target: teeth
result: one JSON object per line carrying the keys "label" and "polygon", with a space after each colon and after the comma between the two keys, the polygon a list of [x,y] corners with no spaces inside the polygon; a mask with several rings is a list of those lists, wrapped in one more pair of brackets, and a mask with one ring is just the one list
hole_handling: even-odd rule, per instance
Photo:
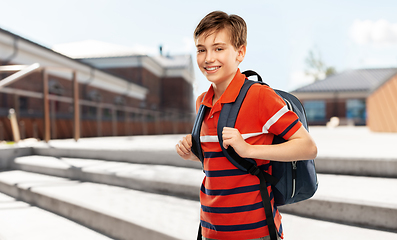
{"label": "teeth", "polygon": [[210,71],[218,69],[220,67],[211,67],[209,68],[205,68]]}

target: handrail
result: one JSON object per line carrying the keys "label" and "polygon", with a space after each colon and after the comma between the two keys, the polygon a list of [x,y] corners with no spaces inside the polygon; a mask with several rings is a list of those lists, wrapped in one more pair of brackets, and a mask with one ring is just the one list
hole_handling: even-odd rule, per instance
{"label": "handrail", "polygon": [[[147,109],[137,108],[139,107],[133,107],[122,105],[118,105],[110,103],[92,101],[88,100],[80,99],[78,103],[82,106],[88,106],[104,108],[109,108],[118,110],[130,113],[149,114],[155,114],[159,113],[163,114],[174,113],[175,111],[165,110],[163,111]],[[4,88],[0,89],[0,93],[16,94],[22,96],[37,98],[43,98],[43,93],[13,88]],[[60,96],[49,94],[48,99],[50,100],[68,103],[73,103],[73,97],[67,96]],[[176,111],[185,115],[190,115],[194,116],[196,114],[193,112],[189,113],[185,112],[180,112]]]}
{"label": "handrail", "polygon": [[30,65],[7,65],[5,66],[0,66],[0,72],[12,72],[19,71],[29,66]]}
{"label": "handrail", "polygon": [[40,69],[40,67],[41,67],[39,63],[35,63],[31,65],[30,65],[15,73],[1,80],[0,81],[0,89],[22,78],[29,74],[34,72]]}

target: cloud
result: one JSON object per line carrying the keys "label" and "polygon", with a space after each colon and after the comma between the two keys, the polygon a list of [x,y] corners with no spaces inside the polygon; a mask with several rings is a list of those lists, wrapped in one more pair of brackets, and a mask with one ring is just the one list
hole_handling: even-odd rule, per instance
{"label": "cloud", "polygon": [[362,66],[375,68],[378,67],[393,67],[397,66],[397,60],[393,54],[392,56],[376,57],[377,56],[369,57],[365,57],[361,59],[361,62]]}
{"label": "cloud", "polygon": [[362,45],[366,45],[370,44],[372,45],[384,47],[384,46],[397,45],[397,23],[391,23],[383,19],[381,19],[375,22],[368,20],[363,21],[359,20],[355,20],[352,25],[350,29],[350,38],[356,43]]}

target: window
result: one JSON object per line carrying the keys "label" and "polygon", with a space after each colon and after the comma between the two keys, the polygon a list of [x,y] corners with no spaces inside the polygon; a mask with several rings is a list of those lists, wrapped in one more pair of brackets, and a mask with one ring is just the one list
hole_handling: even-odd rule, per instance
{"label": "window", "polygon": [[92,106],[89,106],[88,109],[88,115],[91,116],[95,116],[96,118],[97,112],[97,108]]}
{"label": "window", "polygon": [[304,104],[305,112],[306,110],[307,119],[309,122],[316,121],[322,121],[326,120],[326,106],[325,101],[305,101]]}
{"label": "window", "polygon": [[104,108],[102,114],[102,118],[105,120],[111,120],[112,118],[112,110],[108,108]]}
{"label": "window", "polygon": [[366,118],[366,107],[365,100],[363,99],[351,99],[346,101],[346,116],[348,119],[365,120]]}
{"label": "window", "polygon": [[28,109],[28,98],[26,97],[20,96],[19,99],[19,103],[20,111],[27,111]]}
{"label": "window", "polygon": [[84,117],[84,119],[96,119],[97,113],[97,108],[92,106],[84,106],[84,105],[81,107],[82,117]]}
{"label": "window", "polygon": [[125,116],[125,112],[120,110],[117,110],[117,119],[120,120],[124,120]]}
{"label": "window", "polygon": [[101,95],[98,91],[94,89],[95,90],[90,90],[87,95],[88,99],[95,102],[100,102],[102,100],[102,96]]}
{"label": "window", "polygon": [[125,97],[121,96],[116,96],[114,99],[114,103],[117,105],[124,105],[126,104],[126,100]]}
{"label": "window", "polygon": [[54,79],[50,79],[48,83],[49,93],[51,94],[58,95],[60,96],[64,94],[64,89],[62,85],[60,84],[58,80]]}

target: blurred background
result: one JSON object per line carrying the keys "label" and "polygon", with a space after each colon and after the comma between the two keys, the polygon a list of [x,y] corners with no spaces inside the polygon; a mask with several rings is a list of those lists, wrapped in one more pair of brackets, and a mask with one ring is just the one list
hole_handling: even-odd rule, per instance
{"label": "blurred background", "polygon": [[[1,39],[0,58],[2,65],[22,65],[41,64],[37,68],[2,87],[0,91],[1,139],[12,140],[5,117],[10,107],[14,107],[17,117],[23,122],[22,137],[44,137],[41,117],[44,113],[41,97],[36,93],[42,93],[41,83],[43,78],[39,70],[47,68],[51,130],[52,138],[67,138],[73,136],[63,128],[72,128],[73,92],[71,81],[75,70],[80,94],[82,137],[99,136],[188,132],[189,124],[193,118],[195,97],[208,89],[209,84],[196,65],[196,52],[192,32],[201,18],[211,11],[219,10],[240,15],[246,20],[248,27],[248,49],[246,57],[240,67],[241,71],[249,69],[256,70],[271,87],[294,92],[304,104],[311,125],[324,125],[334,116],[339,118],[341,124],[370,125],[373,131],[397,131],[396,126],[387,126],[387,122],[376,124],[367,117],[380,114],[368,114],[387,100],[394,108],[385,112],[395,111],[395,102],[389,96],[381,101],[377,96],[387,92],[379,88],[388,82],[396,73],[397,57],[397,18],[394,12],[395,1],[337,1],[329,2],[307,1],[249,1],[242,3],[227,1],[203,1],[196,3],[185,1],[65,1],[1,1],[2,11],[0,17]],[[23,68],[1,70],[2,80]],[[333,75],[338,76],[323,83],[319,81]],[[128,122],[136,122],[136,128]],[[313,83],[318,83],[305,88],[301,88]],[[373,101],[367,101],[371,95]],[[171,124],[178,121],[178,126]]]}
{"label": "blurred background", "polygon": [[[368,1],[291,1],[255,0],[239,1],[170,1],[84,0],[54,1],[0,0],[0,180],[0,221],[9,231],[0,230],[0,240],[11,239],[194,239],[198,221],[198,191],[203,176],[200,164],[181,161],[174,151],[174,146],[183,135],[191,131],[195,115],[195,98],[211,86],[197,67],[193,31],[201,19],[211,11],[220,10],[243,17],[248,25],[247,55],[240,66],[241,71],[253,69],[273,88],[291,92],[300,99],[305,108],[310,129],[320,151],[316,163],[321,185],[313,200],[283,208],[286,239],[397,239],[397,208],[395,200],[397,196],[397,96],[397,2],[390,0]],[[306,226],[315,226],[315,232]]]}

